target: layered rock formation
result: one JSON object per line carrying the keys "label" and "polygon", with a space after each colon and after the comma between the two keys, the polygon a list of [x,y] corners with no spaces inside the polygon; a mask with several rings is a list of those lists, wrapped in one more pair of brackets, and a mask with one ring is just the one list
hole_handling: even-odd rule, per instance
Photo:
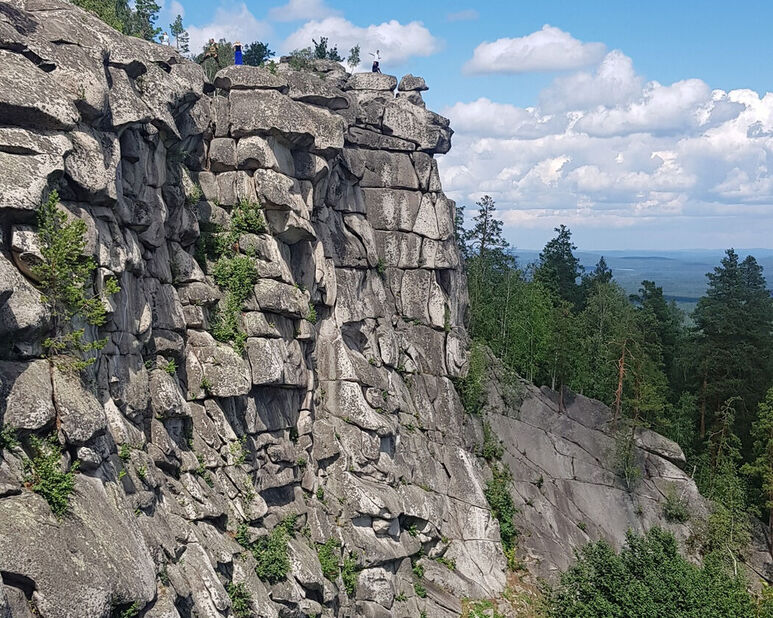
{"label": "layered rock formation", "polygon": [[[89,617],[136,611],[147,617],[234,615],[233,584],[248,592],[249,616],[452,616],[461,613],[461,598],[497,597],[507,584],[498,527],[483,494],[491,471],[477,452],[483,440],[481,421],[464,413],[452,381],[466,373],[466,287],[453,234],[453,203],[444,196],[433,155],[449,151],[451,132],[447,120],[425,109],[422,78],[396,78],[378,74],[348,74],[336,63],[319,61],[313,73],[231,66],[207,84],[201,69],[166,47],[123,37],[86,12],[58,0],[19,0],[0,4],[0,71],[8,87],[0,95],[0,222],[3,228],[0,261],[0,422],[20,435],[22,446],[4,448],[0,461],[0,616]],[[666,460],[680,458],[676,444],[643,445],[650,475],[644,496],[627,497],[604,457],[590,450],[605,443],[599,403],[583,401],[559,416],[547,395],[530,390],[518,413],[492,414],[492,425],[507,444],[505,459],[514,471],[516,500],[522,507],[525,557],[543,574],[568,564],[573,546],[600,535],[619,540],[628,526],[657,522],[660,480],[681,483],[694,496],[692,481]],[[34,213],[51,189],[58,190],[64,210],[87,223],[87,249],[98,265],[94,283],[97,294],[114,277],[122,290],[105,298],[110,313],[103,328],[87,327],[87,339],[108,338],[95,363],[79,374],[67,373],[42,356],[51,316],[31,278],[39,255]],[[69,512],[59,519],[27,480],[28,437],[53,433],[64,446],[65,462],[80,461]],[[212,332],[225,310],[226,292],[212,276],[225,237],[228,254],[249,260],[258,278],[236,314],[243,340],[234,345],[214,339]],[[287,530],[289,567],[286,577],[263,577],[252,548],[278,529]],[[245,231],[233,222],[242,205],[259,204],[265,229]],[[324,573],[317,552],[325,544],[348,570]],[[590,521],[612,495],[620,517],[606,523]],[[642,503],[643,519],[625,500]],[[514,407],[495,398],[491,409]]]}

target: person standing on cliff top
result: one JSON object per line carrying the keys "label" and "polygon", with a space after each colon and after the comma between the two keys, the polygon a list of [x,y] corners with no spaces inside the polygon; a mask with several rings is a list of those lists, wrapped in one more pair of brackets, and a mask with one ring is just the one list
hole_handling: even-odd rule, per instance
{"label": "person standing on cliff top", "polygon": [[170,45],[170,38],[168,34],[169,33],[163,32],[160,36],[160,44],[165,45]]}
{"label": "person standing on cliff top", "polygon": [[234,65],[243,65],[243,61],[242,44],[237,40],[234,44]]}
{"label": "person standing on cliff top", "polygon": [[370,52],[370,55],[374,57],[372,68],[372,72],[377,73],[381,73],[380,66],[380,50],[377,49],[375,53]]}

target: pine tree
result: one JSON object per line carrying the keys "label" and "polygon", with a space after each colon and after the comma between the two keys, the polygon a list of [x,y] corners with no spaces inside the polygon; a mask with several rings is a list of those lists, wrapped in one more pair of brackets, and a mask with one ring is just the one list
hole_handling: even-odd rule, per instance
{"label": "pine tree", "polygon": [[243,60],[245,65],[256,66],[261,66],[272,57],[276,54],[271,50],[267,44],[259,41],[256,41],[244,47]]}
{"label": "pine tree", "polygon": [[479,212],[473,219],[473,227],[465,233],[465,241],[468,248],[478,258],[485,258],[490,254],[495,255],[504,251],[509,246],[503,235],[502,229],[503,225],[502,221],[496,218],[496,209],[494,199],[487,195],[476,203]]}
{"label": "pine tree", "polygon": [[170,26],[170,32],[175,41],[176,48],[181,54],[189,54],[189,35],[183,26],[182,16],[178,14],[174,22]]}
{"label": "pine tree", "polygon": [[313,54],[316,59],[323,59],[332,60],[338,62],[343,62],[344,58],[340,56],[337,47],[338,46],[328,47],[328,37],[320,37],[319,42],[313,39],[312,38],[313,48]]}
{"label": "pine tree", "polygon": [[133,14],[131,20],[131,29],[127,34],[150,41],[154,41],[162,29],[155,26],[160,8],[159,4],[153,0],[136,0]]}
{"label": "pine tree", "polygon": [[571,241],[571,232],[566,226],[562,225],[555,229],[557,236],[548,242],[539,256],[539,264],[535,272],[535,279],[539,281],[549,289],[559,298],[570,303],[575,307],[579,307],[581,303],[581,289],[577,282],[581,275],[583,270],[573,252],[577,248]]}
{"label": "pine tree", "polygon": [[701,434],[705,433],[706,418],[717,411],[727,399],[738,396],[738,428],[742,441],[749,447],[749,429],[753,420],[753,413],[763,396],[771,374],[771,353],[773,349],[773,302],[767,289],[761,268],[751,255],[741,262],[734,250],[730,249],[717,268],[707,275],[709,282],[707,293],[699,301],[693,317],[697,328],[697,343],[699,359],[701,410]]}
{"label": "pine tree", "polygon": [[757,501],[768,513],[768,535],[769,542],[773,542],[773,387],[767,391],[765,400],[759,403],[757,419],[752,428],[751,435],[754,441],[753,448],[753,460],[743,466],[743,472],[757,481]]}
{"label": "pine tree", "polygon": [[357,44],[351,48],[346,62],[349,67],[351,71],[354,71],[359,64],[361,60],[360,55],[360,46],[361,45]]}

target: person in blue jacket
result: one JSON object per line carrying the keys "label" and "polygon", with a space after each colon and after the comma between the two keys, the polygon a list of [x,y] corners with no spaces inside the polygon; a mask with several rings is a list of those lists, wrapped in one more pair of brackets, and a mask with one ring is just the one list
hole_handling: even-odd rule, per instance
{"label": "person in blue jacket", "polygon": [[242,45],[238,40],[234,44],[234,65],[243,65]]}

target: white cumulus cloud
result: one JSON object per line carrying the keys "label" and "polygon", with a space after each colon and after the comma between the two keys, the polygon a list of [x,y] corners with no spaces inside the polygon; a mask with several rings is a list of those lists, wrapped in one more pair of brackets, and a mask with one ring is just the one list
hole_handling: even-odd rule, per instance
{"label": "white cumulus cloud", "polygon": [[224,38],[232,42],[238,40],[245,44],[258,40],[266,40],[272,33],[272,28],[268,23],[259,20],[250,12],[245,3],[241,3],[231,8],[219,7],[216,11],[214,17],[209,23],[202,26],[191,25],[187,27],[190,37],[190,48],[192,53],[199,53],[210,38],[217,40]]}
{"label": "white cumulus cloud", "polygon": [[501,73],[552,72],[578,69],[600,62],[606,51],[606,46],[602,43],[585,43],[556,27],[545,25],[542,29],[525,36],[516,38],[502,38],[492,42],[483,42],[476,47],[470,60],[464,65],[463,69],[467,74]]}
{"label": "white cumulus cloud", "polygon": [[438,51],[441,47],[441,43],[421,22],[415,21],[403,24],[395,20],[363,27],[358,26],[341,17],[329,17],[325,19],[307,22],[286,39],[282,47],[285,52],[309,46],[312,40],[325,36],[329,38],[329,44],[337,46],[341,55],[345,56],[349,49],[358,43],[361,49],[362,67],[368,66],[371,52],[380,51],[382,68],[388,73],[390,66],[404,64],[409,58],[428,56]]}
{"label": "white cumulus cloud", "polygon": [[340,12],[326,5],[324,0],[289,0],[288,3],[282,6],[272,8],[268,14],[268,18],[273,21],[286,22],[302,20],[306,20],[321,19],[326,17],[340,14]]}
{"label": "white cumulus cloud", "polygon": [[485,98],[453,104],[444,110],[456,132],[452,151],[439,160],[444,187],[456,201],[470,206],[485,193],[494,197],[510,236],[518,246],[538,247],[552,235],[552,227],[564,222],[589,237],[606,238],[596,244],[643,247],[673,246],[689,228],[692,246],[722,246],[731,237],[737,245],[762,246],[768,243],[767,234],[773,222],[773,92],[761,96],[752,90],[715,91],[698,78],[667,84],[646,81],[636,73],[630,59],[617,50],[604,55],[596,67],[559,77],[543,90],[534,106],[522,107]]}

